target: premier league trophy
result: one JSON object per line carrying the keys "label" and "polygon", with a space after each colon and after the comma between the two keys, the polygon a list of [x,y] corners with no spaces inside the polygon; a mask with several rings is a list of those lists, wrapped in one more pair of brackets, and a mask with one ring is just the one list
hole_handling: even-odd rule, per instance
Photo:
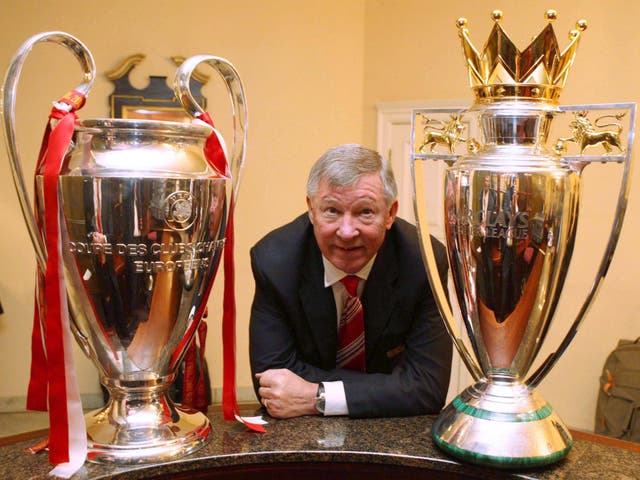
{"label": "premier league trophy", "polygon": [[[60,313],[69,317],[71,329],[82,348],[98,368],[101,382],[111,395],[106,407],[86,415],[87,459],[97,462],[128,464],[163,461],[191,452],[206,443],[212,429],[206,415],[174,405],[167,392],[180,362],[200,323],[225,241],[225,233],[244,158],[246,111],[244,92],[236,69],[224,59],[210,56],[190,57],[176,72],[174,89],[186,112],[205,121],[191,123],[117,119],[72,119],[70,123],[70,140],[62,148],[59,165],[53,164],[58,136],[55,131],[81,103],[93,84],[95,69],[91,54],[81,42],[64,32],[48,32],[34,36],[24,43],[11,63],[4,86],[4,126],[15,183],[43,277],[49,275],[52,257],[59,257],[63,284]],[[76,56],[83,70],[83,83],[56,105],[36,170],[35,216],[29,202],[15,139],[15,96],[22,65],[31,48],[40,41],[63,45]],[[209,117],[193,99],[189,86],[192,72],[203,62],[219,72],[229,91],[233,110],[234,134],[228,166],[219,135],[206,121]],[[53,311],[48,284],[38,308]],[[50,380],[49,408],[56,397]],[[51,324],[41,325],[47,335],[53,335]],[[49,356],[62,351],[47,344]],[[50,435],[50,449],[61,442]],[[49,235],[59,235],[58,250]]]}
{"label": "premier league trophy", "polygon": [[[573,441],[567,427],[535,388],[569,345],[604,279],[618,239],[626,207],[630,176],[635,104],[584,105],[567,108],[559,107],[558,100],[587,22],[580,20],[569,34],[569,45],[561,52],[551,23],[556,17],[555,10],[546,12],[547,25],[522,52],[514,45],[501,26],[502,12],[493,11],[494,26],[483,50],[479,52],[470,41],[466,18],[456,21],[476,102],[470,109],[423,109],[414,111],[412,126],[412,159],[416,213],[427,271],[450,336],[475,382],[444,408],[433,427],[432,436],[444,451],[467,462],[504,468],[543,466],[560,460],[570,451]],[[568,332],[556,350],[527,378],[528,373],[551,325],[568,270],[576,236],[583,168],[592,162],[615,162],[624,164],[616,212],[609,239],[594,282]],[[467,344],[460,336],[444,286],[440,282],[430,241],[425,196],[425,160],[444,160],[447,164],[444,188],[444,231],[454,291],[468,338]],[[552,120],[569,124],[552,140]],[[469,131],[474,124],[480,131],[479,140]]]}

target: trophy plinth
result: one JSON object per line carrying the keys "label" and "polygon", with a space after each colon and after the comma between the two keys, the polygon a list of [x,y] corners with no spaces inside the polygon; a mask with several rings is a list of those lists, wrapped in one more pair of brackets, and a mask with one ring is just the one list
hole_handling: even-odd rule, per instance
{"label": "trophy plinth", "polygon": [[501,468],[524,468],[544,465],[556,462],[566,456],[573,444],[572,438],[565,424],[546,401],[534,390],[521,382],[496,380],[495,376],[488,381],[481,381],[469,387],[459,394],[440,414],[433,426],[432,435],[439,447],[448,453],[467,462]]}
{"label": "trophy plinth", "polygon": [[[579,21],[570,33],[570,45],[561,53],[550,23],[523,52],[517,49],[501,27],[502,12],[492,13],[495,25],[481,54],[469,41],[466,19],[457,21],[476,101],[470,109],[415,109],[412,136],[415,209],[427,270],[435,296],[450,335],[475,383],[457,396],[443,411],[434,424],[432,434],[441,449],[467,462],[502,468],[522,468],[546,465],[562,459],[570,451],[573,441],[566,425],[535,389],[570,343],[590,305],[611,261],[624,215],[629,184],[635,105],[627,104],[560,107],[557,102],[587,22]],[[526,378],[549,330],[561,294],[575,244],[580,200],[582,169],[591,162],[625,162],[615,221],[594,284],[563,342],[530,377]],[[425,187],[424,160],[447,161],[444,195],[444,231],[453,288],[472,352],[461,339],[445,289],[439,280],[431,246],[424,195]],[[546,145],[554,133],[553,120],[568,110],[574,111],[574,120],[569,124],[570,134],[559,137],[553,148]],[[478,140],[465,132],[474,124],[479,128]],[[588,111],[604,111],[593,123],[588,118]],[[601,148],[600,155],[584,155],[585,149]],[[548,22],[555,20],[555,11],[546,12]],[[627,128],[626,142],[621,133]]]}
{"label": "trophy plinth", "polygon": [[163,462],[195,451],[206,443],[212,430],[208,419],[203,413],[193,410],[186,410],[172,402],[168,394],[170,383],[159,385],[146,385],[140,381],[133,385],[108,386],[110,397],[106,407],[84,415],[87,425],[88,447],[88,460],[99,463],[134,464]]}

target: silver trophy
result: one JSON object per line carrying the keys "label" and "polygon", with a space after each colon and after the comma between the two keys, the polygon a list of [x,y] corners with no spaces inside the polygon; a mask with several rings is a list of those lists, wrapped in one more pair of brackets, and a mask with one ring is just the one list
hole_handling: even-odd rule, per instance
{"label": "silver trophy", "polygon": [[[626,207],[629,187],[635,104],[595,105],[560,107],[557,102],[587,22],[579,21],[570,33],[569,45],[561,52],[551,24],[557,16],[552,9],[545,14],[549,23],[524,51],[518,50],[501,27],[502,12],[493,11],[494,27],[481,53],[471,44],[465,18],[457,21],[475,100],[471,109],[423,109],[414,111],[412,127],[412,159],[416,213],[427,271],[452,340],[476,383],[464,390],[443,410],[433,426],[432,436],[441,449],[464,461],[503,468],[519,468],[546,465],[562,459],[572,447],[572,437],[560,417],[534,389],[561,356],[573,338],[605,276],[619,236]],[[569,267],[577,229],[582,169],[592,162],[616,162],[624,165],[616,213],[608,242],[595,279],[567,333],[556,350],[527,378],[529,371],[549,329]],[[447,163],[443,205],[445,237],[455,296],[468,337],[466,342],[461,338],[445,288],[439,280],[429,237],[429,221],[425,201],[425,160],[441,160]],[[469,130],[476,124],[481,134],[476,140]],[[554,131],[552,120],[566,125]]]}
{"label": "silver trophy", "polygon": [[[60,217],[64,271],[73,333],[86,354],[93,360],[111,397],[104,408],[85,415],[89,461],[124,464],[164,461],[193,451],[207,441],[212,429],[206,415],[174,404],[168,394],[169,386],[200,321],[225,243],[225,229],[232,199],[237,193],[239,174],[244,161],[245,134],[247,125],[245,99],[239,76],[232,65],[219,57],[198,56],[187,59],[176,72],[174,90],[187,112],[195,118],[203,113],[188,89],[191,73],[203,62],[219,72],[230,93],[235,131],[229,161],[231,174],[216,171],[206,160],[202,150],[213,128],[205,125],[158,121],[114,119],[87,119],[77,124],[59,176]],[[96,70],[90,53],[80,41],[62,32],[48,32],[29,38],[15,55],[4,84],[4,127],[18,196],[40,265],[44,268],[48,254],[38,225],[43,223],[43,171],[36,171],[36,216],[29,203],[15,140],[14,119],[16,89],[22,66],[31,48],[39,42],[51,42],[65,46],[76,56],[83,70],[83,82],[76,90],[86,94],[92,85]]]}

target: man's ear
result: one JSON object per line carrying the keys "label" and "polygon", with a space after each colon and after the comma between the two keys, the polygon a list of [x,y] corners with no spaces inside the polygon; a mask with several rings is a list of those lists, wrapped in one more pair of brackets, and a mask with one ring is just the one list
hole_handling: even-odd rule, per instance
{"label": "man's ear", "polygon": [[397,215],[398,207],[398,200],[396,199],[389,208],[388,215],[386,221],[385,226],[387,230],[390,229]]}
{"label": "man's ear", "polygon": [[309,221],[310,219],[311,224],[314,224],[314,215],[312,207],[311,200],[309,196],[307,196],[306,199],[306,204],[307,202]]}

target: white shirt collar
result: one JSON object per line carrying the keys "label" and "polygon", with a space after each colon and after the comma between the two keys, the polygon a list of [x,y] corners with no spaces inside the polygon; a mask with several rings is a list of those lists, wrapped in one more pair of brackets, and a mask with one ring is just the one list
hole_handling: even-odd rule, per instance
{"label": "white shirt collar", "polygon": [[[346,273],[336,267],[327,259],[326,259],[323,254],[322,259],[324,267],[324,284],[326,288],[336,283],[349,274]],[[377,254],[375,254],[364,267],[355,274],[357,276],[361,279],[367,280],[371,270]]]}

